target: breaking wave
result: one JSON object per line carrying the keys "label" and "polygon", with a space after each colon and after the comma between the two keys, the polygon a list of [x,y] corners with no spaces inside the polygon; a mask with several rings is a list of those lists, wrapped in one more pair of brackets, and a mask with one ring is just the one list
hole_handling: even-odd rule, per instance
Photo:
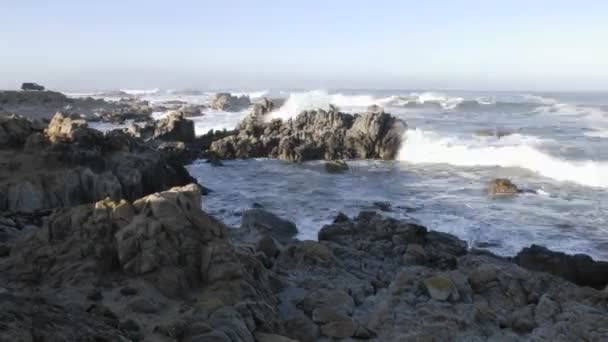
{"label": "breaking wave", "polygon": [[456,166],[489,166],[516,167],[530,170],[548,178],[560,181],[569,181],[588,186],[608,188],[608,178],[603,176],[608,173],[608,162],[589,161],[572,161],[558,158],[541,151],[538,147],[544,140],[535,137],[516,134],[500,139],[474,138],[466,139],[455,137],[443,137],[436,133],[417,129],[407,130],[404,136],[404,140],[398,156],[399,160],[417,164],[448,164]]}

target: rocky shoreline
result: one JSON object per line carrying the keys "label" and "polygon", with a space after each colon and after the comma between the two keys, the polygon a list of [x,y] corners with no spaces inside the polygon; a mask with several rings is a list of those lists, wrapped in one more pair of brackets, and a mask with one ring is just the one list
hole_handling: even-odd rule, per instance
{"label": "rocky shoreline", "polygon": [[[498,257],[487,251],[472,249],[455,236],[429,230],[418,223],[384,217],[379,211],[362,211],[356,218],[337,213],[335,222],[320,228],[317,241],[296,240],[297,226],[259,207],[243,213],[240,228],[229,227],[206,213],[201,202],[205,190],[187,172],[183,165],[204,155],[216,158],[274,157],[294,161],[316,159],[393,158],[405,124],[377,109],[355,116],[334,111],[310,111],[286,122],[264,120],[264,110],[259,109],[233,132],[215,132],[195,138],[192,122],[179,112],[153,124],[102,133],[92,129],[78,116],[57,113],[48,124],[16,115],[0,117],[0,308],[0,341],[249,341],[254,342],[362,340],[379,341],[597,341],[608,340],[608,264],[583,255],[570,256],[533,245],[512,258]],[[518,188],[500,180],[496,193],[514,194]],[[327,166],[334,172],[343,171],[343,163],[336,162]]]}

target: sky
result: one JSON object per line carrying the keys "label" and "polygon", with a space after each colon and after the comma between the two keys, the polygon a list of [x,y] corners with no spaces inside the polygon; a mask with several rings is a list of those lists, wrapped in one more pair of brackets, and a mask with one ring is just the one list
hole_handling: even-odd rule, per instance
{"label": "sky", "polygon": [[539,0],[481,1],[464,0],[440,1],[377,0],[373,1],[341,0],[183,0],[163,1],[113,0],[97,1],[67,0],[0,0],[0,89],[18,88],[23,81],[34,81],[54,89],[81,91],[127,88],[228,89],[341,88],[513,90],[608,90],[608,1]]}

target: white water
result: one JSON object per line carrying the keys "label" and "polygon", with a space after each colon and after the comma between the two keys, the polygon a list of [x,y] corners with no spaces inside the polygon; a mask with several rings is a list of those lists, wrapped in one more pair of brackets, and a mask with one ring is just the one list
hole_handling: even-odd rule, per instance
{"label": "white water", "polygon": [[[297,223],[301,238],[314,239],[321,226],[331,221],[338,211],[353,215],[373,207],[374,200],[392,203],[394,211],[384,215],[417,219],[429,228],[455,234],[471,243],[490,243],[494,252],[510,256],[531,243],[544,244],[550,248],[572,253],[585,253],[608,260],[608,176],[608,130],[608,94],[544,94],[438,91],[336,91],[315,90],[304,92],[274,91],[240,92],[236,95],[282,97],[285,104],[270,115],[275,118],[290,119],[304,110],[328,109],[331,104],[346,112],[362,113],[371,105],[380,105],[388,112],[406,121],[409,127],[400,150],[398,162],[363,161],[350,162],[351,172],[338,175],[326,173],[321,162],[294,164],[271,160],[226,161],[223,168],[215,168],[201,161],[189,167],[191,173],[204,185],[214,190],[204,201],[204,208],[229,224],[238,226],[241,212],[256,203]],[[211,129],[233,129],[251,110],[233,113],[203,109],[203,116],[193,117],[197,136]],[[208,104],[213,93],[200,91],[176,92],[130,91],[154,106],[177,100],[198,105]],[[536,191],[515,198],[494,200],[488,198],[485,189],[488,181],[498,177],[509,178],[522,188]],[[478,131],[507,131],[513,134],[499,138],[476,135]],[[153,117],[162,118],[167,112],[156,112]],[[101,129],[111,129],[111,125],[96,124]]]}
{"label": "white water", "polygon": [[398,160],[419,164],[424,163],[440,163],[458,166],[488,166],[517,167],[527,169],[549,178],[560,181],[571,181],[582,185],[608,188],[608,162],[580,161],[572,161],[561,159],[540,151],[536,146],[540,140],[535,137],[531,137],[515,134],[501,139],[481,138],[466,140],[450,137],[440,136],[434,133],[418,129],[406,131],[404,141],[400,150]]}

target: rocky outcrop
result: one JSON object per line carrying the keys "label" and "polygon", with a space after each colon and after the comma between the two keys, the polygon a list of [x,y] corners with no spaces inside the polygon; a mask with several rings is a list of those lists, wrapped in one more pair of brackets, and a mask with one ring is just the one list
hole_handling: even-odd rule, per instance
{"label": "rocky outcrop", "polygon": [[31,134],[23,145],[14,145],[12,149],[0,151],[0,159],[6,167],[0,169],[0,210],[17,211],[33,211],[94,202],[105,197],[134,199],[173,186],[187,184],[193,180],[181,164],[171,160],[158,151],[119,131],[112,131],[105,134],[87,127],[86,121],[76,117],[58,113],[53,119],[44,133],[35,132]]}
{"label": "rocky outcrop", "polygon": [[[192,184],[147,196],[133,202],[104,200],[96,203],[57,211],[47,221],[43,228],[32,232],[19,241],[8,258],[0,259],[0,286],[13,294],[26,287],[37,286],[39,297],[54,298],[55,309],[41,304],[37,307],[44,312],[32,313],[28,307],[6,306],[0,316],[4,336],[27,336],[19,334],[45,334],[45,340],[58,340],[65,336],[81,336],[81,330],[94,336],[99,333],[109,341],[117,340],[120,335],[136,340],[172,341],[178,337],[185,341],[229,340],[254,342],[254,332],[281,334],[282,328],[277,324],[276,303],[269,271],[248,251],[234,247],[224,237],[226,227],[202,211],[198,186]],[[48,330],[40,324],[28,324],[26,320],[52,315],[58,319],[53,324],[58,330]],[[20,315],[22,324],[15,323],[14,315]],[[106,325],[113,327],[101,334]],[[70,320],[67,311],[76,318]]]}
{"label": "rocky outcrop", "polygon": [[241,111],[247,109],[251,104],[251,99],[247,96],[235,96],[229,93],[217,93],[211,101],[211,108],[217,110],[230,112],[234,112]]}
{"label": "rocky outcrop", "polygon": [[489,183],[487,191],[489,196],[512,196],[516,195],[521,192],[515,184],[508,179],[494,179]]}
{"label": "rocky outcrop", "polygon": [[602,341],[608,339],[608,297],[604,291],[581,287],[553,275],[526,270],[504,258],[468,250],[466,243],[448,234],[430,231],[414,222],[383,217],[374,212],[362,212],[352,219],[344,215],[320,230],[318,241],[294,241],[295,225],[258,209],[245,213],[241,229],[230,229],[201,210],[199,186],[192,184],[149,195],[134,201],[110,200],[58,210],[45,220],[42,228],[23,233],[8,254],[0,257],[0,321],[3,337],[44,336],[44,340],[67,340],[94,337],[98,340],[209,341],[344,341],[361,340],[384,341],[508,341],[512,340],[555,341]]}
{"label": "rocky outcrop", "polygon": [[26,116],[32,118],[45,119],[49,119],[58,111],[83,115],[88,121],[105,121],[115,123],[121,123],[127,120],[144,121],[149,120],[152,112],[152,108],[148,102],[134,98],[123,98],[117,101],[109,101],[89,97],[83,98],[71,98],[59,92],[47,91],[0,91],[0,113],[14,113]]}
{"label": "rocky outcrop", "polygon": [[568,255],[564,253],[552,251],[544,247],[533,244],[530,248],[525,248],[517,254],[515,258],[516,262],[521,266],[530,270],[546,272],[562,277],[575,283],[581,286],[588,286],[603,290],[608,284],[608,262],[595,261],[587,255],[582,254],[572,255]]}
{"label": "rocky outcrop", "polygon": [[179,113],[173,113],[158,121],[152,138],[160,140],[169,141],[193,142],[195,138],[194,122],[185,118],[183,114]]}
{"label": "rocky outcrop", "polygon": [[31,120],[18,115],[10,114],[12,115],[0,115],[0,149],[7,148],[11,148],[23,146],[30,135],[42,132],[45,126],[43,123],[37,120]]}
{"label": "rocky outcrop", "polygon": [[278,120],[266,122],[255,116],[248,117],[240,125],[236,134],[214,142],[210,149],[224,159],[268,157],[282,159],[290,161],[303,161],[319,159],[333,160],[340,159],[394,159],[397,154],[406,125],[403,121],[383,112],[370,112],[363,114],[354,115],[332,111],[317,110],[305,112],[285,122]]}
{"label": "rocky outcrop", "polygon": [[282,99],[271,99],[266,97],[262,97],[254,103],[252,115],[260,117],[265,115],[281,107],[285,101]]}

